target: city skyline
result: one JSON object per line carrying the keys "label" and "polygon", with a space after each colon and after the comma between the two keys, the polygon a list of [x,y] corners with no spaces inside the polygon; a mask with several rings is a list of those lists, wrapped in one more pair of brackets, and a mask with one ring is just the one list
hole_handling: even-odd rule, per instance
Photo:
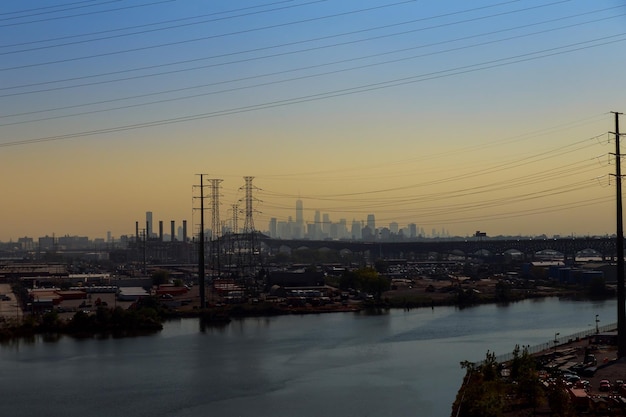
{"label": "city skyline", "polygon": [[[307,210],[304,206],[302,200],[296,200],[294,216],[288,215],[284,221],[274,217],[270,219],[268,224],[254,229],[254,231],[264,233],[273,238],[283,239],[338,240],[382,240],[446,238],[491,238],[524,237],[528,238],[539,237],[559,238],[568,237],[606,237],[614,235],[611,233],[590,235],[576,234],[565,235],[540,233],[536,234],[492,234],[479,230],[463,235],[453,234],[445,227],[426,229],[413,222],[402,224],[392,220],[388,223],[377,222],[375,213],[360,219],[354,218],[350,220],[345,218],[332,219],[329,214],[311,210],[311,219],[307,219],[304,214]],[[173,236],[175,241],[191,241],[197,238],[199,225],[189,225],[187,219],[169,220],[161,219],[151,211],[145,211],[145,219],[136,219],[133,224],[133,232],[125,233],[118,236],[107,230],[104,235],[95,235],[60,233],[53,232],[40,235],[21,235],[0,243],[21,242],[31,245],[38,240],[44,240],[46,245],[51,247],[54,241],[78,239],[81,245],[88,241],[100,244],[126,242],[131,239],[148,237],[152,239],[162,238],[166,242],[171,241]],[[221,222],[222,226],[219,234],[232,233],[232,219]],[[214,238],[211,224],[205,222],[205,237],[210,240]],[[205,218],[211,216],[211,209],[205,208]],[[237,233],[246,233],[240,226]],[[195,228],[195,232],[191,232],[190,227]]]}
{"label": "city skyline", "polygon": [[0,242],[14,241],[23,236],[67,235],[112,236],[133,235],[134,223],[150,211],[165,222],[188,220],[190,237],[198,226],[197,173],[220,181],[220,220],[231,218],[233,204],[244,206],[244,176],[253,176],[254,225],[265,230],[272,217],[284,222],[296,217],[295,200],[303,200],[305,220],[313,221],[316,210],[335,221],[365,220],[372,212],[379,223],[415,224],[427,231],[446,229],[451,235],[468,236],[481,229],[491,235],[609,235],[615,233],[614,139],[614,112],[626,111],[621,70],[626,59],[619,51],[626,39],[626,4],[615,0],[523,1],[431,2],[370,0],[337,2],[280,1],[203,2],[199,0],[135,3],[123,7],[109,4],[71,4],[33,0],[27,5],[14,1],[0,6],[3,63],[0,67],[0,171],[2,191]]}

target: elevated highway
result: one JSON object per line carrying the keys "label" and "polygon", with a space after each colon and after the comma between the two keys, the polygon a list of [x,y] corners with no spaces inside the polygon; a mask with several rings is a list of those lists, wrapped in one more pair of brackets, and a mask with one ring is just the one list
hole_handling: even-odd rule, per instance
{"label": "elevated highway", "polygon": [[349,251],[355,253],[368,254],[372,258],[409,258],[427,254],[453,255],[470,257],[475,256],[489,257],[509,253],[522,253],[525,259],[532,260],[538,258],[540,253],[558,252],[568,259],[572,259],[582,253],[596,255],[608,260],[616,257],[616,241],[614,237],[585,237],[546,239],[504,239],[482,238],[454,239],[430,239],[395,241],[378,241],[372,242],[345,240],[287,240],[262,237],[259,239],[274,253],[282,248],[288,248],[292,250],[304,249],[317,250],[324,248],[335,251]]}

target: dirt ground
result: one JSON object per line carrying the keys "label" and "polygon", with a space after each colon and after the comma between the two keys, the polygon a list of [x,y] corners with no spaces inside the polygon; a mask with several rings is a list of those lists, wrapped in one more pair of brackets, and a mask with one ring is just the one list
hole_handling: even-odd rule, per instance
{"label": "dirt ground", "polygon": [[0,317],[7,319],[22,318],[22,312],[17,303],[16,298],[11,289],[10,284],[2,283],[0,286],[0,295],[6,295],[10,300],[0,300]]}
{"label": "dirt ground", "polygon": [[593,338],[585,339],[565,345],[559,346],[557,352],[565,356],[574,355],[567,361],[583,363],[586,348],[590,348],[591,352],[595,355],[597,362],[597,370],[593,376],[581,378],[590,382],[590,386],[587,391],[589,395],[607,396],[614,393],[614,391],[600,391],[600,381],[605,379],[609,381],[613,388],[617,389],[616,380],[626,381],[626,357],[617,361],[617,350],[615,346],[599,345],[593,344]]}

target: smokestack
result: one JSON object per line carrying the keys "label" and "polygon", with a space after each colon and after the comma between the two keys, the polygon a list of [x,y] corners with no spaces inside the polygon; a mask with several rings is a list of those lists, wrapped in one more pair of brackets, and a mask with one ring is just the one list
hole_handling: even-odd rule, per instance
{"label": "smokestack", "polygon": [[163,242],[163,222],[161,219],[159,222],[159,241]]}
{"label": "smokestack", "polygon": [[139,223],[137,220],[135,225],[136,231],[135,230],[136,235],[136,241],[138,244],[139,240]]}
{"label": "smokestack", "polygon": [[187,242],[187,221],[185,220],[183,220],[183,242]]}
{"label": "smokestack", "polygon": [[176,240],[175,237],[176,237],[175,232],[175,221],[173,220],[171,220],[171,239],[170,239],[172,242]]}

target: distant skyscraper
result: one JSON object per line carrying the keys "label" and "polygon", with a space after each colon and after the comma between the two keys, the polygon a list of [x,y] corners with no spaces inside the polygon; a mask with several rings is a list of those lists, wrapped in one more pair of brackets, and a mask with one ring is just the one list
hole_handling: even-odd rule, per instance
{"label": "distant skyscraper", "polygon": [[375,240],[376,237],[369,225],[364,226],[361,231],[362,239],[366,241],[371,241]]}
{"label": "distant skyscraper", "polygon": [[396,222],[391,222],[389,226],[390,233],[395,234],[397,235],[399,231],[399,224]]}
{"label": "distant skyscraper", "polygon": [[351,231],[352,239],[356,239],[360,240],[362,237],[361,229],[362,229],[360,221],[354,220],[353,219],[351,227]]}
{"label": "distant skyscraper", "polygon": [[296,202],[296,220],[295,225],[292,231],[293,233],[293,238],[298,239],[302,238],[304,231],[304,227],[303,206],[303,202],[299,198]]}
{"label": "distant skyscraper", "polygon": [[335,237],[342,239],[349,237],[347,227],[347,223],[346,219],[340,219],[339,222],[337,232],[337,236]]}
{"label": "distant skyscraper", "polygon": [[316,224],[314,222],[313,224],[309,223],[310,224],[307,224],[306,236],[311,239],[315,239],[316,228]]}
{"label": "distant skyscraper", "polygon": [[373,214],[369,214],[367,217],[367,226],[371,229],[372,233],[374,233],[376,229],[375,224],[375,215]]}
{"label": "distant skyscraper", "polygon": [[292,232],[291,230],[293,223],[290,217],[290,220],[287,222],[278,222],[277,225],[277,238],[293,238]]}
{"label": "distant skyscraper", "polygon": [[274,217],[270,219],[269,226],[269,234],[271,238],[276,238],[278,237],[277,230],[277,218],[274,218]]}
{"label": "distant skyscraper", "polygon": [[323,234],[328,235],[330,234],[330,230],[331,224],[330,217],[328,213],[324,213],[322,219],[322,230]]}
{"label": "distant skyscraper", "polygon": [[313,239],[320,239],[321,237],[321,223],[322,225],[321,219],[321,215],[320,211],[315,210],[314,218],[313,235],[310,237]]}
{"label": "distant skyscraper", "polygon": [[296,222],[299,226],[304,224],[303,211],[303,204],[302,200],[298,199],[296,202]]}
{"label": "distant skyscraper", "polygon": [[416,224],[412,223],[408,225],[409,231],[409,237],[412,238],[416,238],[417,236],[417,228]]}

